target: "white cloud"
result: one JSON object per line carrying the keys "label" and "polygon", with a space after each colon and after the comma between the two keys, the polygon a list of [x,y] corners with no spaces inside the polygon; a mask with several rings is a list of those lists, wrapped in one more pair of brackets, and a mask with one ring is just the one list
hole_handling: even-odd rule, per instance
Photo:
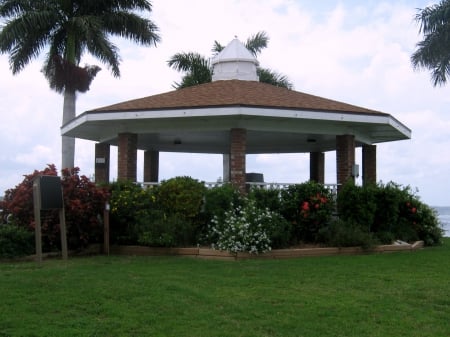
{"label": "white cloud", "polygon": [[14,159],[15,163],[28,166],[35,167],[35,165],[38,165],[43,162],[51,163],[55,156],[55,152],[52,148],[41,145],[35,145],[30,151],[26,153],[17,153]]}

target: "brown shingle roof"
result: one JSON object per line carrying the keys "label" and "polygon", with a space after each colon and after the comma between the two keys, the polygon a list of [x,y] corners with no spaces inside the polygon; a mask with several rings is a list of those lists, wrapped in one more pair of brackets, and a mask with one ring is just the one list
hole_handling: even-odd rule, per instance
{"label": "brown shingle roof", "polygon": [[237,106],[246,106],[270,108],[295,109],[300,109],[316,111],[380,114],[385,114],[380,112],[304,93],[277,87],[264,83],[252,81],[228,80],[224,81],[217,81],[160,94],[132,100],[96,109],[91,111],[98,112],[112,112],[191,108]]}

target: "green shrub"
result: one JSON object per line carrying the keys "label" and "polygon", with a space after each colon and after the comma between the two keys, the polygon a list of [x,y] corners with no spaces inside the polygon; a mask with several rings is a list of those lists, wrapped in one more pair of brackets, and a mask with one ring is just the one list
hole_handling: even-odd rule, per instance
{"label": "green shrub", "polygon": [[277,212],[281,212],[281,190],[272,188],[266,189],[264,188],[252,187],[248,195],[249,198],[255,200],[257,207],[264,209],[267,208],[272,211]]}
{"label": "green shrub", "polygon": [[141,232],[139,228],[139,219],[143,219],[147,217],[148,213],[158,208],[155,195],[158,187],[148,188],[144,188],[130,181],[118,181],[110,185],[110,237],[112,243],[125,244],[137,244],[139,236]]}
{"label": "green shrub", "polygon": [[395,229],[399,221],[401,206],[413,197],[409,187],[405,188],[397,184],[391,182],[385,185],[379,184],[375,192],[375,195],[377,207],[373,224],[372,229],[375,232],[388,232],[395,233],[396,229]]}
{"label": "green shrub", "polygon": [[198,235],[202,224],[200,215],[202,210],[205,189],[204,184],[188,177],[177,177],[162,182],[161,185],[146,189],[131,182],[119,182],[112,185],[111,190],[111,241],[120,244],[138,244],[161,247],[186,246],[196,244]]}
{"label": "green shrub", "polygon": [[426,245],[439,244],[443,236],[443,232],[440,226],[436,212],[428,206],[420,201],[419,197],[413,192],[409,186],[405,187],[391,182],[387,184],[381,184],[361,187],[350,183],[343,186],[338,195],[337,202],[339,217],[344,223],[357,224],[365,232],[369,230],[378,241],[384,244],[390,244],[394,240],[398,239],[409,242],[423,240]]}
{"label": "green shrub", "polygon": [[183,218],[190,219],[198,218],[203,206],[203,201],[206,189],[203,183],[190,177],[177,177],[163,181],[161,183],[157,190],[156,198],[161,210],[167,214],[177,214]]}
{"label": "green shrub", "polygon": [[272,217],[269,225],[268,225],[266,230],[271,242],[271,248],[274,249],[287,248],[293,243],[292,234],[292,224],[283,217],[280,213],[282,208],[281,197],[281,190],[272,188],[267,189],[263,188],[254,187],[249,190],[248,198],[254,201],[257,208],[263,210],[268,210],[272,213]]}
{"label": "green shrub", "polygon": [[349,182],[342,186],[337,196],[337,208],[340,219],[344,220],[345,222],[356,223],[370,231],[373,225],[377,208],[376,197],[376,186],[372,185],[364,186],[356,186],[353,182]]}
{"label": "green shrub", "polygon": [[286,189],[281,191],[281,213],[287,221],[291,222],[293,227],[295,240],[305,242],[316,242],[320,239],[318,235],[320,230],[328,224],[331,220],[333,212],[335,208],[332,192],[327,189],[324,185],[313,182],[304,183],[290,186]]}
{"label": "green shrub", "polygon": [[338,219],[334,221],[326,228],[321,230],[321,234],[324,238],[324,240],[328,245],[338,247],[361,247],[364,249],[369,249],[376,243],[376,239],[374,238],[373,233],[369,232],[366,228],[357,223],[352,220],[346,221]]}
{"label": "green shrub", "polygon": [[167,216],[162,211],[153,211],[146,214],[147,215],[138,220],[138,225],[139,231],[137,240],[139,244],[152,247],[185,247],[194,245],[196,240],[196,232],[195,225],[187,219],[176,214],[171,214]]}
{"label": "green shrub", "polygon": [[10,258],[19,257],[32,254],[35,252],[34,237],[34,233],[30,231],[16,225],[9,224],[0,225],[0,258]]}
{"label": "green shrub", "polygon": [[230,210],[231,205],[236,205],[234,206],[242,205],[242,199],[240,194],[236,188],[231,184],[227,183],[220,186],[216,186],[205,191],[204,206],[204,214],[207,223],[214,217],[224,218],[223,217],[226,211]]}
{"label": "green shrub", "polygon": [[277,212],[271,211],[272,214],[270,222],[267,226],[266,231],[269,237],[271,244],[271,249],[276,249],[287,248],[293,244],[292,231],[292,224]]}

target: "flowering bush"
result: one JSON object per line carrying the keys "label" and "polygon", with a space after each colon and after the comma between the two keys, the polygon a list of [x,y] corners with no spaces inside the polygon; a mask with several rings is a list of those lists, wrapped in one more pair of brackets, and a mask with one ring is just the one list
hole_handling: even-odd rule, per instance
{"label": "flowering bush", "polygon": [[272,218],[277,215],[267,209],[264,210],[257,208],[253,200],[247,200],[244,206],[239,206],[235,207],[232,205],[231,210],[226,211],[223,221],[216,217],[211,220],[210,228],[210,234],[213,239],[212,247],[216,249],[229,251],[235,253],[239,252],[262,253],[271,250],[270,230]]}
{"label": "flowering bush", "polygon": [[[62,170],[61,185],[62,185],[67,229],[67,237],[69,248],[76,249],[84,246],[89,243],[95,242],[99,242],[102,236],[102,218],[100,217],[103,213],[104,204],[107,197],[107,191],[103,188],[98,187],[85,176],[79,176],[79,168],[74,168],[70,170],[66,169]],[[57,171],[55,165],[48,165],[44,170],[40,171],[36,170],[31,174],[24,176],[24,180],[14,188],[6,191],[4,201],[2,205],[5,213],[11,213],[15,222],[18,226],[34,231],[33,182],[36,176],[43,175],[48,175],[57,176]],[[42,232],[44,248],[48,250],[58,246],[60,243],[59,219],[58,210],[47,210],[41,212]]]}
{"label": "flowering bush", "polygon": [[394,240],[398,239],[409,242],[419,240],[423,240],[426,245],[432,245],[440,243],[443,235],[436,212],[431,208],[422,202],[416,194],[409,186],[403,187],[397,184],[392,182],[385,184],[380,184],[372,186],[357,186],[352,183],[344,185],[338,195],[337,204],[340,219],[347,223],[353,223],[358,225],[366,232],[370,232],[381,243],[389,244]]}
{"label": "flowering bush", "polygon": [[281,190],[281,196],[282,214],[286,219],[292,223],[294,230],[294,235],[297,241],[312,242],[317,242],[319,239],[319,231],[330,223],[331,218],[334,207],[334,201],[331,192],[323,185],[313,182],[307,182],[290,186],[285,190]]}

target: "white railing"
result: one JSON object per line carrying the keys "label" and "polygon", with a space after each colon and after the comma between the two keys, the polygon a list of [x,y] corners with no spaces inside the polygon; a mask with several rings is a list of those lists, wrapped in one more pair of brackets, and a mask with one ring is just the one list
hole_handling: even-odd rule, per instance
{"label": "white railing", "polygon": [[[248,182],[245,184],[252,188],[271,189],[279,189],[279,190],[288,188],[290,186],[298,184],[296,183],[277,183],[271,182],[273,183],[265,182]],[[204,183],[207,188],[219,187],[227,183],[225,182],[219,181],[217,182],[206,182]],[[324,184],[325,187],[332,192],[333,196],[337,194],[338,184]],[[148,188],[159,185],[159,182],[145,182],[141,183],[137,183],[142,186]]]}

